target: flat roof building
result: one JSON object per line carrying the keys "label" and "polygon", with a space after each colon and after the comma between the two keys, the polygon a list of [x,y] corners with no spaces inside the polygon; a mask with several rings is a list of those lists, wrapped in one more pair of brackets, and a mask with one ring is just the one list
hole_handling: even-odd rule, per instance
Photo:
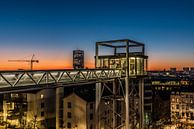
{"label": "flat roof building", "polygon": [[84,68],[84,51],[82,50],[73,50],[73,68],[76,69]]}

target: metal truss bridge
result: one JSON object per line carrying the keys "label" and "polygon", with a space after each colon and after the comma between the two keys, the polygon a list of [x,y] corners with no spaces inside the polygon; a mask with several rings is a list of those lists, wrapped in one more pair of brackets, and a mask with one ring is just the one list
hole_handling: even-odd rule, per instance
{"label": "metal truss bridge", "polygon": [[116,78],[121,77],[121,70],[119,69],[65,69],[63,70],[33,70],[27,71],[29,70],[5,71],[0,71],[0,93],[10,92],[23,90],[23,91],[28,90],[57,87],[61,86],[78,84],[96,82],[101,82],[104,80],[108,81],[109,80]]}

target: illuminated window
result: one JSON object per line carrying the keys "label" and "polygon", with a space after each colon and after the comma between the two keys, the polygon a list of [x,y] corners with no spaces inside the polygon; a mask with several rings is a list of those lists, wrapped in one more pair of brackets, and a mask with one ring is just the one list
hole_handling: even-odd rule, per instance
{"label": "illuminated window", "polygon": [[44,95],[42,93],[40,96],[41,99],[44,99]]}
{"label": "illuminated window", "polygon": [[172,105],[172,109],[174,109],[174,105]]}

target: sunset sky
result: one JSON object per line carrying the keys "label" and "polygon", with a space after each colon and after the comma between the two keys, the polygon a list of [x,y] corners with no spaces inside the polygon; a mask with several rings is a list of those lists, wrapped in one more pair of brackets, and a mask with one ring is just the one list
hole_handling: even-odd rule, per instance
{"label": "sunset sky", "polygon": [[146,47],[146,53],[149,57],[149,70],[167,69],[171,67],[176,67],[180,69],[185,66],[194,66],[194,0],[139,0],[135,1],[129,0],[0,0],[0,70],[15,69],[28,69],[30,64],[18,62],[15,63],[7,61],[11,59],[24,59],[29,60],[34,53],[36,59],[39,59],[40,63],[34,64],[36,69],[47,69],[70,68],[72,65],[72,50],[77,49],[81,49],[85,51],[85,59],[86,67],[94,67],[95,41],[129,38],[145,43]]}

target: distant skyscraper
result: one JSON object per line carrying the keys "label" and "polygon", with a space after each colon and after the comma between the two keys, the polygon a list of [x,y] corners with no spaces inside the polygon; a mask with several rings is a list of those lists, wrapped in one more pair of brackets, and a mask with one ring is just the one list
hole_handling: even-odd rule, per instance
{"label": "distant skyscraper", "polygon": [[76,69],[84,68],[84,51],[82,50],[74,50],[73,53],[73,68]]}

